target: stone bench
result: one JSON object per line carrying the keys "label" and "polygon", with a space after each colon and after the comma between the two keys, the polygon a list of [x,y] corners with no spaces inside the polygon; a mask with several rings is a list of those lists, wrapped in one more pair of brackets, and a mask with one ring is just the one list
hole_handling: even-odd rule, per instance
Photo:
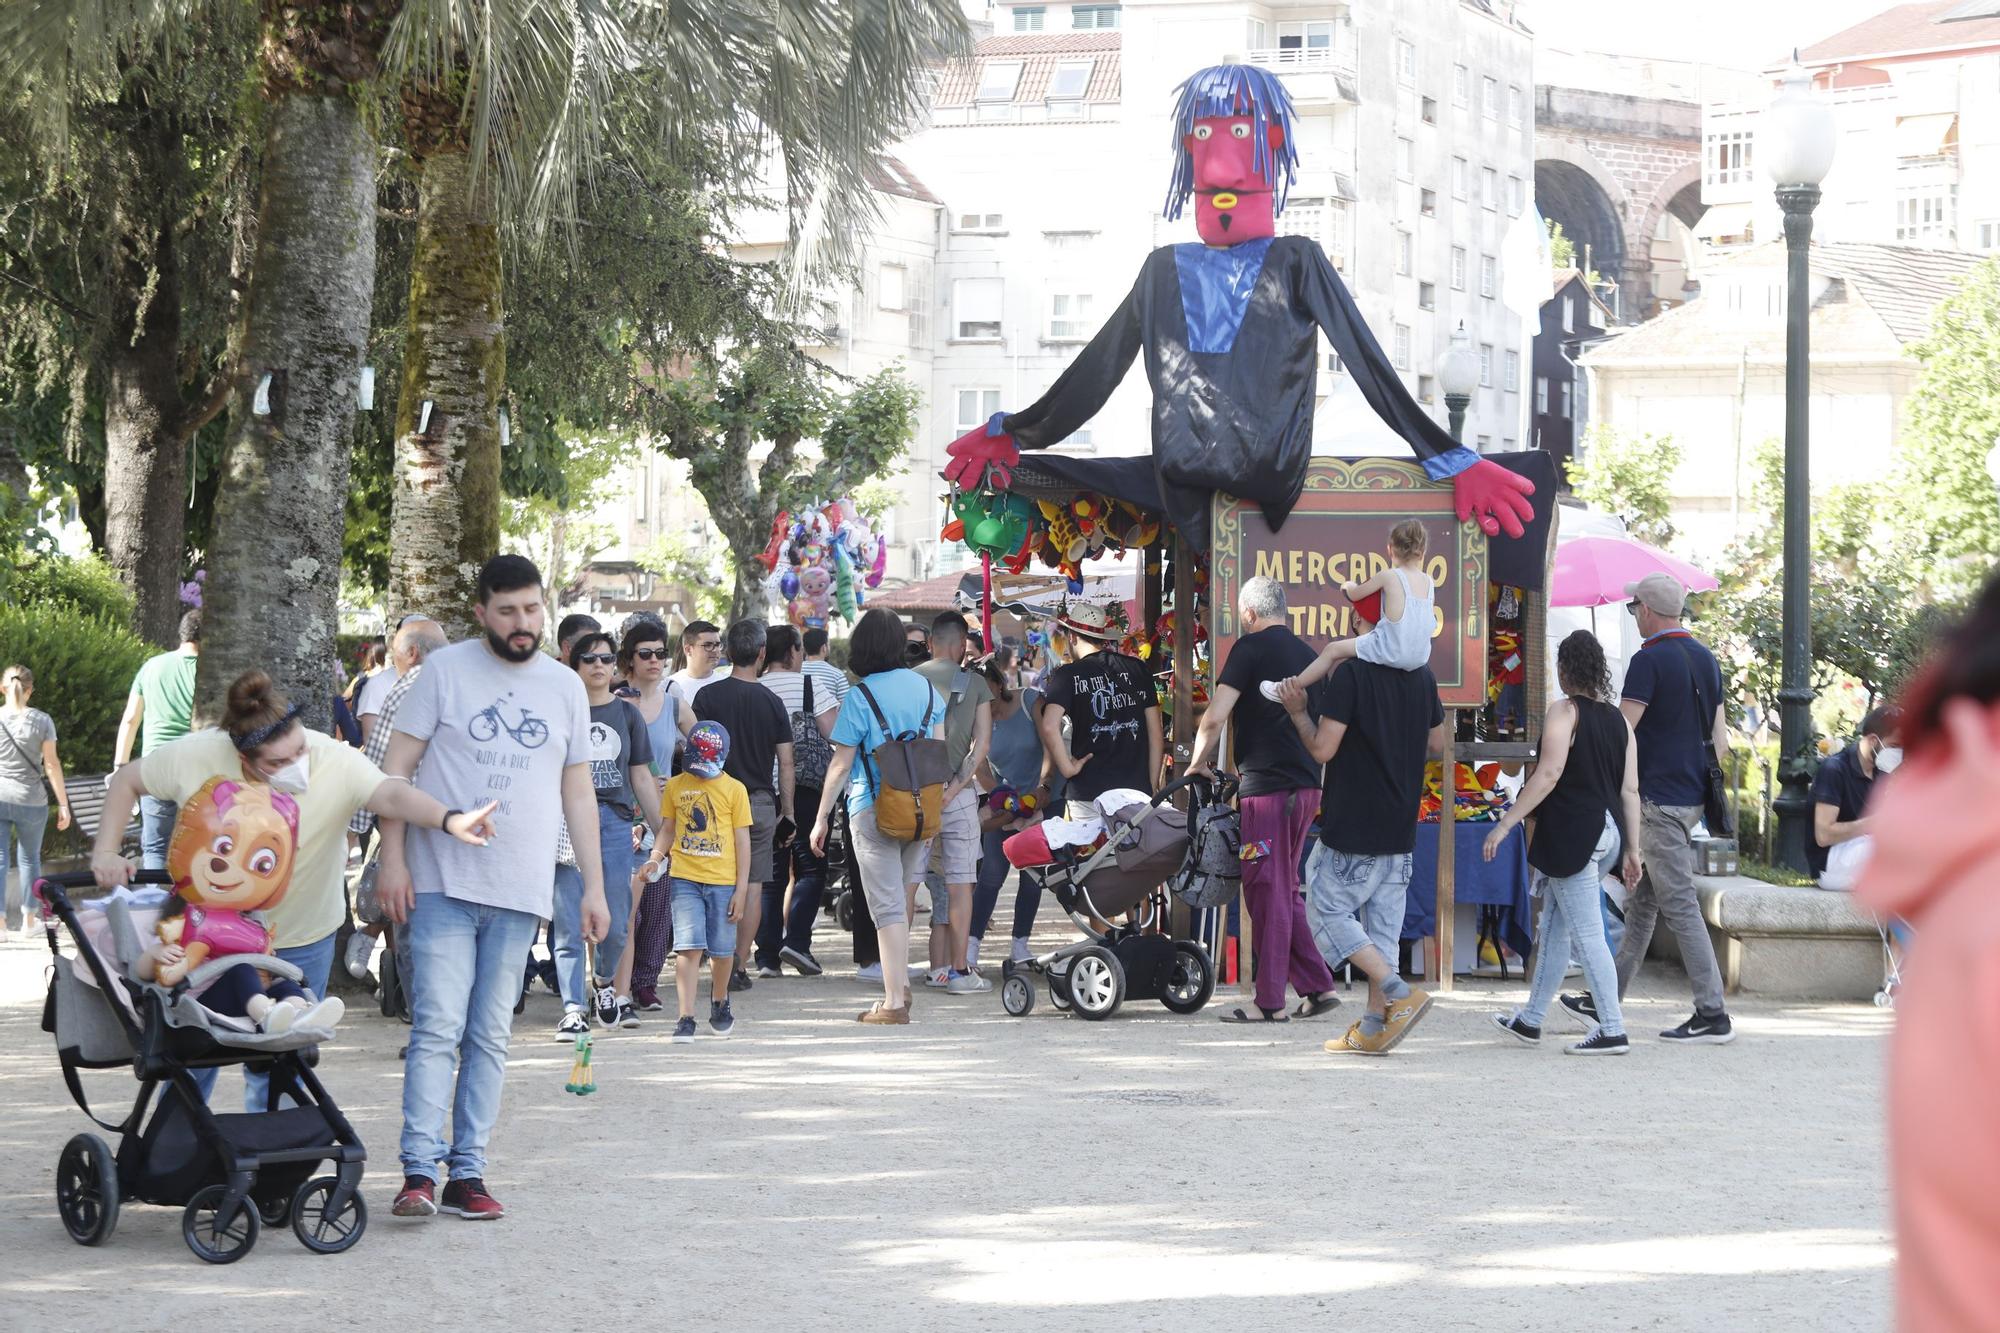
{"label": "stone bench", "polygon": [[[1727,991],[1805,999],[1868,1000],[1882,987],[1883,949],[1874,920],[1848,893],[1777,885],[1741,876],[1696,876],[1695,885]],[[1663,921],[1654,933],[1653,955],[1679,963],[1678,946]]]}

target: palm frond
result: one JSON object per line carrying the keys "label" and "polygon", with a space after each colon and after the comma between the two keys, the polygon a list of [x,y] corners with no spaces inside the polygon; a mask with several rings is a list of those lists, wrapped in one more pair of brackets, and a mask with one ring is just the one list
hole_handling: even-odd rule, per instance
{"label": "palm frond", "polygon": [[125,66],[159,57],[163,49],[170,55],[173,35],[193,19],[210,0],[0,0],[0,83],[27,108],[35,131],[59,143],[66,137],[73,104],[78,96],[114,96]]}

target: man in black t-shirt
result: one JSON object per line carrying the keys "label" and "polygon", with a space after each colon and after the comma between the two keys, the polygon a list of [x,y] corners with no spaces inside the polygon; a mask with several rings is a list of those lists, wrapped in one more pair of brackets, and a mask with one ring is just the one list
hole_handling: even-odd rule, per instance
{"label": "man in black t-shirt", "polygon": [[[698,721],[717,721],[729,732],[730,744],[724,771],[745,786],[751,808],[749,883],[762,884],[773,877],[774,849],[781,824],[790,829],[794,818],[794,753],[790,721],[779,698],[759,680],[757,672],[767,645],[767,626],[760,620],[744,619],[729,626],[724,645],[732,668],[727,676],[710,677],[692,703]],[[751,894],[737,932],[737,958],[730,985],[732,991],[748,990],[751,985],[747,965],[762,918],[762,894]]]}
{"label": "man in black t-shirt", "polygon": [[[1820,887],[1841,890],[1850,889],[1871,829],[1864,812],[1877,776],[1890,771],[1900,763],[1900,711],[1891,705],[1872,710],[1863,718],[1858,739],[1820,764],[1811,788],[1814,811],[1814,835],[1807,847],[1809,866]],[[1835,859],[1836,848],[1847,848]]]}
{"label": "man in black t-shirt", "polygon": [[1238,596],[1238,614],[1244,630],[1223,662],[1210,704],[1197,732],[1188,772],[1209,773],[1223,725],[1233,721],[1234,756],[1240,779],[1238,806],[1243,847],[1242,891],[1256,955],[1256,1017],[1239,1008],[1222,1018],[1226,1022],[1282,1021],[1287,981],[1301,998],[1298,1017],[1313,1017],[1335,1006],[1332,974],[1313,941],[1297,874],[1301,849],[1320,806],[1321,766],[1312,759],[1284,708],[1261,695],[1259,682],[1294,677],[1313,661],[1316,653],[1287,626],[1285,590],[1273,578],[1258,576],[1246,581]]}
{"label": "man in black t-shirt", "polygon": [[[1145,663],[1104,646],[1122,636],[1105,605],[1072,600],[1054,623],[1052,638],[1069,661],[1049,674],[1038,726],[1047,752],[1066,780],[1073,817],[1090,812],[1090,803],[1105,791],[1126,788],[1152,793],[1163,756],[1163,734],[1157,696]],[[1067,717],[1072,731],[1066,744],[1060,728]]]}
{"label": "man in black t-shirt", "polygon": [[1310,755],[1325,764],[1320,843],[1307,867],[1310,915],[1315,941],[1330,966],[1347,960],[1369,977],[1368,1012],[1341,1037],[1325,1044],[1328,1051],[1383,1055],[1399,1043],[1430,1006],[1431,996],[1404,983],[1395,967],[1413,858],[1426,759],[1444,752],[1445,723],[1434,677],[1427,666],[1405,671],[1357,659],[1346,662],[1312,688],[1309,712],[1307,692],[1288,682],[1280,697]]}

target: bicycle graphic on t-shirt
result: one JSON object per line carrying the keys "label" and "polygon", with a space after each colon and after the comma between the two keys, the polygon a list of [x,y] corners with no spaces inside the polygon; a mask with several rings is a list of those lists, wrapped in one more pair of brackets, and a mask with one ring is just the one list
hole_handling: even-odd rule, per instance
{"label": "bicycle graphic on t-shirt", "polygon": [[468,734],[475,742],[492,742],[502,730],[525,749],[535,749],[544,745],[549,737],[549,729],[546,723],[532,714],[526,707],[522,707],[519,725],[509,725],[500,709],[501,702],[511,698],[510,693],[473,716],[468,726]]}

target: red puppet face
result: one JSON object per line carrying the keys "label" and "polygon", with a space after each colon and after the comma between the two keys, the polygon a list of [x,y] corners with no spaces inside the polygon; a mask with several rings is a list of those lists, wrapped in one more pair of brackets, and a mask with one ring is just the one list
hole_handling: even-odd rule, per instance
{"label": "red puppet face", "polygon": [[[1248,115],[1198,118],[1183,142],[1192,157],[1196,229],[1203,243],[1213,246],[1231,246],[1253,239],[1275,235],[1274,183],[1256,167],[1255,125]],[[1271,124],[1266,131],[1273,154],[1284,145],[1284,130]]]}

